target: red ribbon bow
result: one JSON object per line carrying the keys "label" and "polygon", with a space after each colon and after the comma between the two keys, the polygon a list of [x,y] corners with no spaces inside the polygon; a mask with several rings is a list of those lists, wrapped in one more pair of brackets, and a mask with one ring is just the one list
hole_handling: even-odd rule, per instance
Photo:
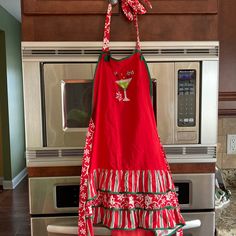
{"label": "red ribbon bow", "polygon": [[[135,20],[134,19],[134,15],[143,14],[145,14],[147,11],[144,5],[142,4],[137,0],[121,0],[121,6],[124,13],[127,18],[131,21]],[[147,5],[151,8],[153,7],[149,1],[150,0],[144,0]]]}

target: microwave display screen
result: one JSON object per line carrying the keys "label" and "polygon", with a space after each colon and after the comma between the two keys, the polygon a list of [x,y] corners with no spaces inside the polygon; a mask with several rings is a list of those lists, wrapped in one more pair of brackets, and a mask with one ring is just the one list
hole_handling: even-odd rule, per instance
{"label": "microwave display screen", "polygon": [[196,125],[196,70],[178,70],[178,103],[177,122],[179,127],[192,127]]}

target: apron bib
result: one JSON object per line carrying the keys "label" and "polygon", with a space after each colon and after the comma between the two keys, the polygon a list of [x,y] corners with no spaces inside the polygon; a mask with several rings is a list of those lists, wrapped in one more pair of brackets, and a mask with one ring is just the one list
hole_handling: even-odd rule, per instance
{"label": "apron bib", "polygon": [[104,41],[103,49],[99,59],[94,79],[93,111],[88,130],[84,152],[81,177],[80,188],[78,231],[78,236],[93,236],[93,224],[100,224],[112,230],[112,236],[125,235],[154,235],[158,236],[175,234],[182,235],[182,227],[185,223],[181,214],[175,189],[164,151],[159,139],[150,95],[150,77],[146,62],[140,50],[140,45],[137,14],[133,14],[133,21],[136,29],[137,37],[136,50],[131,56],[118,60],[112,57],[109,48],[111,15],[112,5],[109,4],[105,22]]}

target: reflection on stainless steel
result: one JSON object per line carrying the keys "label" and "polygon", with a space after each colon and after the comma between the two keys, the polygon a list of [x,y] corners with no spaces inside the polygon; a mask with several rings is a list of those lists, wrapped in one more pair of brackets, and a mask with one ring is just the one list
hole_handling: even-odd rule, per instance
{"label": "reflection on stainless steel", "polygon": [[184,231],[184,236],[214,236],[215,234],[215,212],[213,211],[209,212],[183,212],[182,214],[185,220],[188,221],[195,220],[197,219],[201,221],[201,226],[197,228],[189,229]]}
{"label": "reflection on stainless steel", "polygon": [[[157,82],[153,92],[156,98],[154,110],[157,115],[157,126],[160,137],[163,144],[195,144],[199,143],[200,136],[199,129],[199,111],[200,78],[200,62],[149,62],[148,65],[150,72],[151,78],[157,78]],[[194,71],[194,77],[188,72]],[[189,94],[190,89],[192,94]]]}
{"label": "reflection on stainless steel", "polygon": [[218,80],[218,76],[219,70],[218,61],[212,60],[210,61],[203,61],[202,64],[202,82],[201,111],[201,142],[207,144],[216,144],[217,142],[217,136],[218,114],[218,86],[219,81]]}
{"label": "reflection on stainless steel", "polygon": [[[57,235],[63,234],[64,235],[78,235],[78,227],[76,226],[71,225],[71,226],[53,225],[48,225],[47,228],[47,232],[56,234]],[[94,227],[94,232],[95,236],[109,236],[111,235],[111,231],[109,229],[102,227]]]}
{"label": "reflection on stainless steel", "polygon": [[[32,231],[32,235],[43,236],[47,235],[50,236],[60,236],[63,232],[63,235],[67,236],[72,235],[78,235],[77,228],[78,223],[78,219],[76,216],[72,217],[69,216],[65,217],[58,217],[36,217],[31,219]],[[183,216],[187,222],[187,226],[184,230],[184,236],[214,236],[214,230],[215,226],[214,222],[215,214],[214,212],[184,212]],[[111,235],[111,231],[103,227],[95,226],[94,228],[95,236],[106,236]]]}
{"label": "reflection on stainless steel", "polygon": [[[80,181],[80,177],[41,177],[39,178],[29,178],[29,192],[30,214],[45,214],[68,213],[76,213],[78,210],[78,203],[75,203],[73,208],[66,205],[63,207],[57,207],[59,198],[63,198],[63,196],[57,194],[56,189],[57,191],[57,186],[68,186],[79,185]],[[75,189],[64,201],[66,200],[65,204],[67,204],[76,200],[78,201],[78,189]]]}
{"label": "reflection on stainless steel", "polygon": [[[53,147],[73,147],[84,146],[87,129],[87,124],[91,114],[92,98],[92,86],[93,76],[96,66],[95,62],[83,63],[60,63],[57,62],[53,63],[41,63],[41,70],[43,75],[41,79],[43,90],[41,91],[43,97],[42,102],[43,108],[42,115],[43,119],[42,126],[42,134],[44,146]],[[81,126],[78,129],[77,125]],[[71,127],[64,127],[69,125]]]}
{"label": "reflection on stainless steel", "polygon": [[[48,225],[47,228],[47,232],[49,233],[53,233],[59,235],[61,234],[66,235],[78,235],[78,227],[76,226],[71,226],[53,225]],[[101,235],[104,236],[108,236],[112,235],[111,230],[107,229],[103,227],[94,227],[94,234],[97,236]],[[185,230],[193,229],[198,228],[201,226],[201,221],[199,220],[190,220],[192,221],[187,221],[185,226],[182,228]]]}
{"label": "reflection on stainless steel", "polygon": [[[214,209],[214,197],[215,175],[210,173],[205,174],[201,173],[203,174],[173,174],[173,179],[177,187],[179,183],[186,183],[186,186],[183,186],[181,190],[179,187],[179,191],[181,191],[184,193],[184,197],[189,196],[188,199],[185,199],[185,202],[182,203],[180,198],[179,200],[180,202],[181,210],[189,209],[187,210],[206,209]],[[205,193],[203,194],[198,194],[200,193]]]}

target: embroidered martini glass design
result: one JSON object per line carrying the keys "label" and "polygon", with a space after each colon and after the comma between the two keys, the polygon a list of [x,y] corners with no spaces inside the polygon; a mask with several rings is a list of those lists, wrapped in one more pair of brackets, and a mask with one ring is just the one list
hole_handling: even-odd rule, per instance
{"label": "embroidered martini glass design", "polygon": [[131,100],[127,97],[127,93],[126,91],[128,87],[130,82],[131,82],[132,78],[130,78],[126,79],[116,80],[116,82],[124,91],[124,97],[123,101],[129,101]]}

